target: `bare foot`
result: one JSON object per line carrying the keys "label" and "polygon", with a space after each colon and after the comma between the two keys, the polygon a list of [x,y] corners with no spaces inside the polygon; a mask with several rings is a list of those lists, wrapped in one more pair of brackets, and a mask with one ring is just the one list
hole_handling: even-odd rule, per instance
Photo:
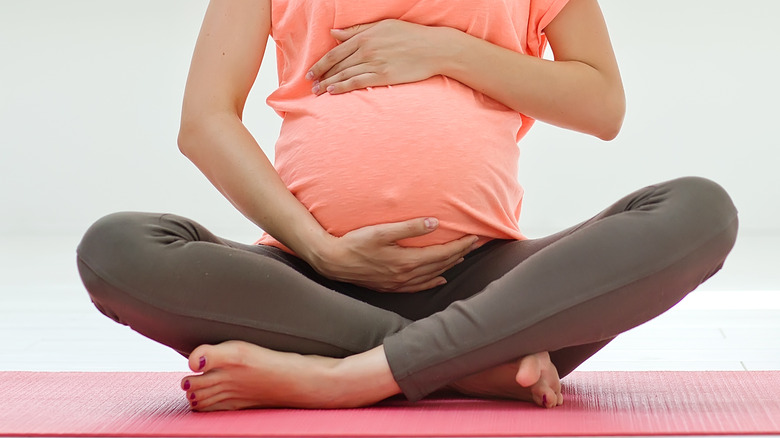
{"label": "bare foot", "polygon": [[551,361],[548,352],[543,352],[526,356],[517,361],[509,363],[463,378],[452,384],[450,388],[467,395],[485,398],[506,398],[533,402],[542,407],[550,408],[561,405],[563,401],[561,390],[561,385],[557,370]]}
{"label": "bare foot", "polygon": [[[186,377],[180,383],[193,410],[201,411],[232,410],[265,407],[325,408],[341,408],[363,406],[375,403],[400,391],[393,381],[381,347],[346,359],[337,359],[318,356],[279,352],[241,341],[230,341],[215,345],[202,345],[192,352],[189,359],[190,370],[203,373]],[[393,384],[387,384],[385,375],[389,375]],[[364,382],[378,382],[372,386]]]}

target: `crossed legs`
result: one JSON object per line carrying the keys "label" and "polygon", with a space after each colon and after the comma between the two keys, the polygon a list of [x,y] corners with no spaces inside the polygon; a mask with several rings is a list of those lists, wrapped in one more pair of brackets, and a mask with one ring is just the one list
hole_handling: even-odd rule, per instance
{"label": "crossed legs", "polygon": [[[448,384],[467,393],[501,395],[534,400],[544,406],[556,406],[560,389],[552,369],[566,375],[615,336],[664,312],[720,268],[733,244],[737,227],[736,212],[727,195],[717,184],[698,178],[683,178],[634,192],[583,224],[544,239],[515,242],[495,242],[479,250],[449,272],[446,286],[422,293],[391,296],[320,278],[299,260],[269,248],[242,245],[217,238],[198,225],[171,215],[120,214],[103,219],[90,229],[79,247],[79,269],[95,304],[108,316],[190,357],[190,368],[205,373],[182,382],[197,409],[229,409],[256,406],[338,407],[367,405],[401,391],[412,401]],[[473,388],[494,378],[502,385],[520,383],[507,394]],[[515,390],[528,386],[522,395]]]}

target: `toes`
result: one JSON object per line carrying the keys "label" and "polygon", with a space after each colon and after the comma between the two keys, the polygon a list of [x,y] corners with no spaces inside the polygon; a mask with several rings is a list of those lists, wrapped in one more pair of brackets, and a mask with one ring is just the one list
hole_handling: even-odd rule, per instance
{"label": "toes", "polygon": [[231,399],[226,400],[222,401],[212,404],[207,407],[201,408],[193,408],[199,412],[231,411],[245,409],[253,407],[252,403],[248,401]]}
{"label": "toes", "polygon": [[556,368],[552,362],[548,361],[542,368],[541,379],[547,382],[551,388],[556,394],[561,393],[562,388],[560,378]]}
{"label": "toes", "polygon": [[[535,403],[541,407],[550,408],[563,404],[562,387],[556,367],[551,361],[548,352],[542,352],[536,354],[527,356],[522,359],[516,378],[519,384],[526,386],[531,388],[532,396]],[[537,380],[530,384],[534,378]]]}
{"label": "toes", "polygon": [[196,398],[192,399],[188,398],[192,409],[198,411],[214,411],[214,405],[230,398],[230,394],[224,391],[211,394],[208,396],[203,392],[199,397],[198,393],[194,393]]}
{"label": "toes", "polygon": [[204,374],[187,376],[181,381],[181,388],[189,393],[196,392],[200,392],[207,388],[217,387],[227,381],[228,377],[224,371],[217,369]]}
{"label": "toes", "polygon": [[247,402],[241,403],[237,398],[236,394],[229,391],[222,391],[214,394],[209,397],[191,401],[191,409],[201,412],[205,412],[225,410],[236,410],[246,408],[252,406]]}
{"label": "toes", "polygon": [[532,388],[532,396],[534,401],[538,406],[546,408],[550,408],[558,405],[558,396],[548,385],[544,384],[540,384]]}
{"label": "toes", "polygon": [[563,404],[563,397],[562,393],[555,391],[550,387],[547,384],[536,386],[532,391],[534,402],[541,407],[547,408],[551,408],[559,406]]}
{"label": "toes", "polygon": [[196,402],[201,403],[208,399],[212,398],[221,393],[229,392],[229,387],[223,384],[218,384],[216,385],[210,386],[194,390],[187,391],[185,395],[189,403]]}
{"label": "toes", "polygon": [[210,345],[201,345],[194,350],[190,355],[188,361],[189,368],[194,372],[203,372],[208,371],[208,369],[212,368],[210,362],[207,358],[209,353],[214,347]]}
{"label": "toes", "polygon": [[556,393],[550,388],[549,390],[545,392],[542,399],[543,403],[543,407],[547,408],[551,408],[557,406],[558,398]]}

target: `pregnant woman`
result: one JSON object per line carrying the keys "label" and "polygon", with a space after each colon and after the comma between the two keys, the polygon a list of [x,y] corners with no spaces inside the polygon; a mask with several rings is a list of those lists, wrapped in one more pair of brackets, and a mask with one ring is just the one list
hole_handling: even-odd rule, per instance
{"label": "pregnant woman", "polygon": [[[187,356],[193,373],[180,382],[192,409],[205,411],[265,407],[339,408],[368,405],[399,393],[414,401],[444,387],[472,396],[514,398],[549,408],[562,404],[560,379],[618,335],[666,311],[720,268],[736,239],[737,213],[727,194],[716,183],[694,176],[665,182],[630,193],[586,222],[541,239],[527,239],[518,228],[523,191],[518,182],[518,143],[536,119],[608,140],[618,134],[625,109],[621,78],[597,0],[212,0],[195,49],[185,93],[179,143],[181,149],[234,206],[266,232],[254,246],[219,238],[192,220],[170,214],[120,213],[102,218],[88,230],[78,249],[78,268],[94,304],[107,316]],[[267,101],[283,118],[273,167],[242,122],[242,110],[263,58],[269,34],[276,41],[279,85]],[[548,42],[556,60],[541,59]]]}

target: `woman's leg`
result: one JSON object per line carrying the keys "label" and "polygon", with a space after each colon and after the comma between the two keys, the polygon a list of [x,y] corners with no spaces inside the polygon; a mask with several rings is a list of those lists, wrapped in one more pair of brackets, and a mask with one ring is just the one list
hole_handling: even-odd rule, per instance
{"label": "woman's leg", "polygon": [[[443,310],[455,301],[464,300],[482,291],[487,285],[503,276],[535,253],[588,224],[609,213],[604,212],[586,222],[546,237],[521,241],[493,241],[466,256],[466,260],[443,274],[449,280],[444,286],[413,294],[396,294],[380,293],[349,285],[341,288],[340,292],[368,302],[373,305],[392,311],[412,320],[418,320]],[[559,374],[562,378],[610,342],[613,338],[591,343],[564,348],[556,351],[542,352],[534,357],[525,356],[531,377],[523,378],[524,386],[518,385],[517,373],[520,368],[520,358],[459,380],[448,387],[462,393],[482,397],[511,398],[537,402],[541,406],[546,393],[552,402],[555,393],[560,393]]]}
{"label": "woman's leg", "polygon": [[381,344],[385,336],[406,326],[410,321],[395,314],[342,295],[311,279],[316,274],[300,260],[275,248],[240,244],[218,238],[196,223],[178,216],[140,213],[118,213],[103,218],[89,229],[78,248],[79,271],[95,305],[106,315],[157,341],[169,346],[186,356],[199,345],[234,340],[243,340],[277,350],[337,357],[359,353]]}
{"label": "woman's leg", "polygon": [[[593,219],[543,242],[518,243],[497,245],[464,272],[466,290],[469,279],[487,285],[483,291],[413,323],[386,339],[384,345],[336,362],[330,377],[347,388],[331,406],[346,406],[377,401],[388,395],[387,372],[413,401],[443,386],[520,358],[516,381],[526,386],[542,384],[546,373],[528,362],[537,362],[538,352],[549,351],[566,374],[617,335],[666,311],[720,268],[735,240],[737,227],[736,211],[727,194],[717,184],[698,178],[685,178],[649,187],[625,197]],[[190,359],[191,369],[205,371],[204,381],[219,371],[225,349],[221,346],[201,346]],[[255,347],[245,358],[252,367],[276,354],[277,363],[300,362],[300,358]],[[243,399],[228,403],[206,399],[209,410],[252,406],[257,392],[245,391]],[[216,357],[216,365],[200,367],[193,356]],[[550,408],[557,401],[539,400],[536,392],[533,400]],[[261,379],[268,370],[256,369],[251,375]],[[265,387],[275,387],[273,379],[262,382]],[[524,261],[513,266],[519,253]],[[508,272],[500,268],[500,264],[510,264]],[[228,365],[241,359],[234,354]],[[308,361],[313,369],[316,361]]]}
{"label": "woman's leg", "polygon": [[[453,303],[443,311],[415,322],[385,340],[384,349],[395,379],[407,397],[415,400],[462,377],[532,353],[551,351],[564,375],[613,337],[666,311],[720,268],[736,239],[737,213],[730,199],[719,185],[700,178],[682,178],[640,190],[624,198],[597,216],[535,252],[473,297]],[[512,257],[513,246],[522,247],[522,241],[495,249],[484,260],[490,267]]]}
{"label": "woman's leg", "polygon": [[[659,314],[718,269],[733,243],[736,226],[736,214],[728,197],[718,186],[705,180],[688,178],[674,181],[639,191],[623,199],[592,220],[544,241],[516,242],[472,259],[483,261],[466,270],[469,259],[460,266],[466,280],[460,290],[472,289],[476,283],[489,284],[485,291],[474,298],[457,303],[441,313],[422,320],[388,339],[396,350],[387,352],[387,358],[395,363],[393,373],[410,398],[415,398],[462,377],[535,352],[551,350],[553,358],[566,374],[617,334]],[[340,381],[347,390],[336,404],[351,405],[377,401],[399,389],[376,376],[386,378],[389,370],[385,357],[385,345],[328,366],[333,381]],[[225,348],[202,346],[190,360],[191,369],[205,371],[201,382],[220,376],[220,363],[224,358]],[[534,365],[523,367],[523,360],[517,381],[532,384],[541,376]],[[264,360],[275,354],[278,363],[302,359],[257,347]],[[473,344],[480,334],[460,336],[468,325],[485,335],[485,347],[473,349]],[[215,408],[256,406],[250,392],[249,398]],[[521,327],[515,334],[496,340],[494,332],[504,330],[508,326]],[[615,318],[615,306],[627,311],[626,318]],[[200,366],[200,353],[217,359]],[[440,362],[414,370],[416,364],[430,362],[436,356]],[[530,282],[538,279],[538,288],[516,287]],[[427,304],[435,308],[453,297],[446,297],[439,303]],[[495,268],[502,263],[508,264],[509,271]],[[404,365],[408,367],[406,375],[398,376]],[[495,314],[479,314],[492,308]],[[273,387],[273,382],[265,381],[265,388]],[[517,256],[528,261],[518,265]],[[233,351],[231,359],[242,358]],[[306,368],[318,368],[311,361]],[[350,380],[343,376],[359,376]],[[427,341],[430,348],[421,348]]]}
{"label": "woman's leg", "polygon": [[[107,316],[187,356],[199,344],[221,344],[219,354],[212,351],[208,369],[221,368],[206,378],[182,382],[186,389],[198,390],[198,400],[190,399],[194,406],[215,391],[224,398],[227,382],[237,380],[242,371],[233,366],[229,376],[226,370],[234,361],[243,362],[254,352],[241,343],[224,341],[239,340],[282,352],[339,357],[362,352],[381,344],[384,337],[399,330],[411,321],[365,303],[400,294],[381,294],[352,285],[328,280],[319,275],[302,260],[274,248],[241,244],[218,238],[199,224],[178,216],[142,213],[117,213],[103,218],[89,229],[78,248],[78,268],[95,305]],[[278,355],[258,348],[266,353],[256,361],[265,365],[263,375],[282,369],[294,381],[283,384],[287,404],[294,385],[302,385],[301,393],[306,394],[294,404],[298,406],[322,406],[323,400],[309,397],[316,392],[299,374],[291,373],[292,363],[279,367],[273,365]],[[454,300],[475,294],[481,287],[472,283],[470,292],[464,287],[442,293],[427,294],[426,302],[405,302],[406,313],[426,315]],[[351,370],[349,382],[318,376],[316,388],[326,393],[323,398],[332,398],[339,388],[359,387],[361,367]],[[307,372],[328,372],[331,363],[323,358],[310,358],[317,366],[307,365]],[[388,396],[400,391],[388,370],[386,374]],[[332,381],[338,389],[326,390],[319,382]],[[200,369],[199,356],[190,361],[194,370]],[[468,258],[471,265],[475,256],[488,250],[489,245]],[[253,379],[242,379],[242,389],[247,389]],[[346,291],[357,299],[342,296],[333,290]],[[377,364],[388,369],[382,354]],[[349,392],[350,403],[356,404],[354,391]],[[373,383],[381,381],[377,375],[370,375]],[[266,397],[264,405],[278,404]],[[270,388],[266,383],[262,392],[268,394]],[[287,359],[302,357],[288,354]]]}

